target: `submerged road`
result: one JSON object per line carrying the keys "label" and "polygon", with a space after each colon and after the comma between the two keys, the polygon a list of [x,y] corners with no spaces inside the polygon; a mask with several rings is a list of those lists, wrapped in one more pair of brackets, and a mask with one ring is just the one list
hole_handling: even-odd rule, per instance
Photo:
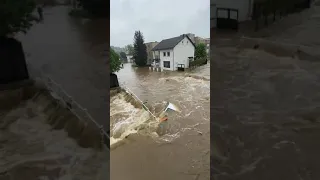
{"label": "submerged road", "polygon": [[81,105],[88,110],[91,115],[95,118],[97,122],[103,125],[105,129],[109,129],[109,124],[107,116],[109,115],[108,88],[107,81],[109,77],[107,70],[105,50],[107,50],[109,41],[108,38],[108,26],[109,24],[107,20],[97,20],[93,21],[76,19],[68,16],[68,7],[58,6],[44,9],[44,22],[34,25],[26,35],[19,35],[18,37],[23,44],[27,59],[27,63],[34,69],[41,71],[50,76],[55,81],[71,96]]}

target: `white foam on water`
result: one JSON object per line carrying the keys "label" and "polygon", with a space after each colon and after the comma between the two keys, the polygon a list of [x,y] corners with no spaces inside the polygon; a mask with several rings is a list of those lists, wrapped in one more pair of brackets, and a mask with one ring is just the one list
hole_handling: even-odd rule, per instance
{"label": "white foam on water", "polygon": [[111,121],[110,126],[111,133],[110,134],[110,142],[111,148],[115,144],[121,141],[131,134],[136,134],[134,133],[142,132],[146,134],[151,134],[157,126],[158,122],[147,111],[143,109],[135,108],[132,104],[128,102],[124,99],[124,95],[120,93],[111,99],[110,112]]}
{"label": "white foam on water", "polygon": [[[168,91],[168,89],[174,88],[179,93],[173,93],[170,96],[170,101],[179,107],[182,112],[180,113],[170,113],[170,124],[166,127],[167,133],[160,135],[156,132],[158,128],[159,124],[148,112],[143,109],[136,108],[124,99],[124,95],[120,93],[117,95],[111,98],[110,111],[111,121],[110,125],[111,135],[110,143],[111,147],[124,139],[131,134],[142,133],[151,137],[157,141],[166,142],[171,142],[180,137],[183,132],[191,129],[185,127],[175,122],[175,119],[183,119],[187,118],[197,111],[201,111],[204,110],[203,101],[208,101],[210,96],[210,82],[205,80],[182,76],[175,76],[171,77],[160,78],[158,82],[154,82],[154,86],[149,87],[152,93],[156,96],[161,96],[164,91]],[[198,118],[208,122],[209,118],[209,114],[204,113]],[[154,107],[164,105],[164,102],[156,102],[150,105]]]}
{"label": "white foam on water", "polygon": [[[17,176],[19,176],[19,171],[15,170],[27,166],[29,171],[27,179],[37,179],[41,177],[43,179],[89,179],[105,179],[110,176],[105,169],[108,168],[108,163],[109,159],[104,155],[109,152],[106,148],[100,152],[99,152],[89,148],[81,148],[74,139],[69,138],[67,133],[63,130],[52,130],[52,128],[46,121],[47,116],[41,112],[42,106],[48,103],[43,101],[36,103],[29,101],[28,102],[15,109],[12,110],[2,117],[2,122],[11,122],[5,131],[0,130],[0,139],[5,139],[4,144],[0,151],[0,172],[6,172],[13,173]],[[49,172],[52,170],[59,170],[58,174],[53,174]],[[52,176],[59,176],[57,177],[50,177]]]}

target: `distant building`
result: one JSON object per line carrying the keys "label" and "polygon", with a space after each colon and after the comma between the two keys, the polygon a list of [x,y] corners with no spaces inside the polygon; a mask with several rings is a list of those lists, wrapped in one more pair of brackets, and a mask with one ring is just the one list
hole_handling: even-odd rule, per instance
{"label": "distant building", "polygon": [[156,42],[151,42],[145,43],[147,50],[147,54],[148,56],[147,61],[147,65],[150,65],[153,61],[155,59],[159,59],[159,55],[158,52],[153,52],[152,50],[155,46],[159,44],[159,42],[158,42],[154,41]]}
{"label": "distant building", "polygon": [[154,53],[158,52],[159,53],[160,61],[160,67],[164,69],[165,70],[169,70],[174,71],[178,69],[178,67],[187,68],[189,68],[189,59],[193,59],[195,50],[195,45],[188,35],[184,34],[183,35],[176,37],[168,39],[163,40],[152,49]]}

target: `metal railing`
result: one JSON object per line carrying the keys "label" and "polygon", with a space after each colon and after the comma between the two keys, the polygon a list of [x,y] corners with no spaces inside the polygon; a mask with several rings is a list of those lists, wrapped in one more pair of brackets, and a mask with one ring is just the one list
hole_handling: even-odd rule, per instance
{"label": "metal railing", "polygon": [[102,145],[105,144],[109,149],[110,143],[110,138],[108,134],[103,128],[103,126],[98,123],[90,114],[87,109],[83,107],[76,101],[63,89],[61,85],[56,82],[51,78],[43,72],[40,70],[36,70],[33,68],[28,64],[28,69],[31,77],[43,83],[47,89],[51,92],[53,96],[57,99],[74,114],[77,118],[85,123],[93,123],[94,126],[99,130],[101,135]]}
{"label": "metal railing", "polygon": [[141,102],[142,107],[151,115],[153,115],[151,116],[155,119],[157,119],[157,118],[149,109],[141,99],[136,95],[128,88],[123,88],[126,92],[127,93],[137,100],[140,104]]}

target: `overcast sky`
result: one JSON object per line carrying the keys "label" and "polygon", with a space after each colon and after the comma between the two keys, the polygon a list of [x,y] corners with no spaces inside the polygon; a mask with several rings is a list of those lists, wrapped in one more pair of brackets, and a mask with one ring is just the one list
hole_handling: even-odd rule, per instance
{"label": "overcast sky", "polygon": [[146,42],[157,41],[159,42],[163,39],[179,36],[180,34],[193,33],[197,36],[208,38],[210,37],[210,0],[111,0],[110,3],[111,12],[110,23],[110,41],[112,46],[123,47],[128,44],[133,44],[134,31],[139,30],[143,33]]}

